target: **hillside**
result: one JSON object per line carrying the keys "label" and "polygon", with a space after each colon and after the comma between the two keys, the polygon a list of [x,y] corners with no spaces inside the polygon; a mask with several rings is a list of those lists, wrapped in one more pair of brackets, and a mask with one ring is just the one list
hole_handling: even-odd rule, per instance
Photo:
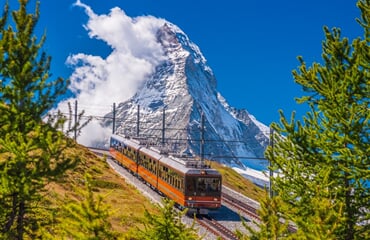
{"label": "hillside", "polygon": [[238,173],[234,170],[226,166],[220,164],[216,162],[211,162],[211,167],[216,169],[222,174],[223,180],[222,178],[223,184],[223,185],[228,187],[248,197],[258,201],[260,199],[264,196],[264,190],[259,187],[251,182],[251,181],[245,178]]}
{"label": "hillside", "polygon": [[69,150],[71,154],[76,154],[80,156],[82,160],[76,169],[68,172],[64,178],[54,183],[49,184],[47,188],[48,194],[46,200],[55,205],[60,205],[72,199],[80,199],[80,197],[75,193],[84,188],[84,177],[85,173],[89,173],[92,177],[92,185],[94,194],[103,196],[106,204],[110,206],[113,214],[109,219],[114,229],[119,232],[124,233],[130,232],[133,227],[140,226],[144,219],[144,209],[147,209],[151,212],[156,212],[155,206],[133,186],[125,182],[123,178],[114,172],[105,161],[84,147],[78,146],[77,148]]}
{"label": "hillside", "polygon": [[[66,176],[55,183],[49,184],[47,188],[48,192],[46,200],[55,205],[59,205],[74,199],[81,199],[76,193],[80,189],[84,189],[84,174],[88,173],[93,177],[92,182],[94,194],[104,196],[104,202],[109,205],[113,213],[109,220],[115,230],[129,237],[136,229],[136,227],[140,227],[144,219],[144,208],[153,213],[157,211],[155,206],[143,195],[108,166],[105,160],[97,156],[86,148],[81,146],[76,147],[76,148],[69,150],[69,154],[76,154],[80,156],[82,160],[78,167],[73,171],[68,172]],[[231,169],[223,166],[217,163],[212,163],[212,167],[217,169],[223,174],[223,184],[233,189],[254,199],[258,199],[263,194],[263,190],[254,185],[250,182]]]}

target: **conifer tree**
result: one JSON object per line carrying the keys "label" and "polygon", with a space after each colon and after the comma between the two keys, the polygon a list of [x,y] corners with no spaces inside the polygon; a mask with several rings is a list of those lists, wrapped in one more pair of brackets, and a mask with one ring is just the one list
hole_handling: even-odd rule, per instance
{"label": "conifer tree", "polygon": [[76,143],[65,137],[63,133],[56,130],[63,127],[65,119],[59,113],[47,119],[46,114],[53,106],[61,95],[65,93],[69,82],[61,78],[50,80],[50,66],[51,58],[41,49],[45,40],[45,34],[38,42],[34,32],[39,16],[39,3],[36,4],[35,13],[31,14],[26,11],[29,0],[19,0],[19,9],[11,12],[6,2],[3,14],[0,20],[0,180],[0,238],[5,239],[22,239],[26,236],[34,239],[34,235],[42,220],[37,213],[43,188],[48,182],[58,177],[76,164],[78,159],[73,156],[66,157],[64,150]]}
{"label": "conifer tree", "polygon": [[151,214],[147,211],[145,211],[146,222],[144,230],[138,230],[138,239],[145,240],[194,240],[199,239],[195,231],[194,226],[188,227],[182,222],[181,218],[186,214],[186,210],[182,211],[177,211],[174,207],[175,202],[168,199],[163,199],[163,207],[160,208],[160,213],[158,216]]}
{"label": "conifer tree", "polygon": [[[275,221],[277,215],[288,221],[296,224],[297,231],[279,237],[290,239],[368,239],[370,235],[370,183],[370,53],[370,0],[359,0],[357,5],[361,11],[361,17],[358,21],[364,30],[364,37],[355,39],[351,44],[347,38],[342,38],[340,29],[336,28],[330,30],[324,26],[325,40],[322,45],[322,63],[314,63],[308,68],[302,57],[298,58],[301,64],[298,70],[293,71],[295,82],[302,86],[307,95],[295,100],[301,104],[308,104],[310,110],[303,119],[303,122],[296,120],[293,112],[290,122],[281,111],[281,124],[273,123],[271,127],[276,130],[273,147],[269,147],[266,152],[266,156],[271,162],[272,169],[279,175],[271,179],[274,193],[278,196],[280,206],[274,209],[274,215],[270,212],[262,213],[263,222],[261,226],[261,232],[273,232],[272,228],[268,229],[264,228]],[[258,235],[252,234],[251,239]]]}
{"label": "conifer tree", "polygon": [[[280,239],[287,236],[288,230],[288,222],[282,222],[279,215],[274,213],[281,211],[280,206],[281,208],[280,200],[278,197],[271,199],[273,198],[265,197],[267,198],[261,200],[260,205],[260,209],[256,212],[262,217],[261,221],[266,224],[261,224],[259,230],[247,225],[243,218],[241,219],[243,227],[251,234],[246,236],[242,231],[238,230],[237,229],[236,234],[240,240],[248,240],[246,239],[255,240],[275,240]],[[253,222],[258,225],[255,221]],[[265,195],[267,196],[267,191]]]}
{"label": "conifer tree", "polygon": [[101,195],[95,196],[91,185],[92,181],[91,177],[87,174],[85,177],[85,190],[81,191],[78,191],[80,200],[78,201],[72,201],[64,206],[63,207],[63,214],[61,214],[62,218],[60,221],[63,227],[64,234],[67,239],[90,240],[108,239],[113,240],[118,238],[118,234],[113,230],[108,219],[111,213],[109,207],[103,202],[103,198]]}

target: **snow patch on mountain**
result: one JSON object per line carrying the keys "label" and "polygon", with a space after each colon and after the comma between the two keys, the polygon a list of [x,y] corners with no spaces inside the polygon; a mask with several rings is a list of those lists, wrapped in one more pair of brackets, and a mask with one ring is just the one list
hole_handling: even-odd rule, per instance
{"label": "snow patch on mountain", "polygon": [[[154,73],[148,76],[134,96],[128,100],[119,104],[116,113],[119,123],[116,131],[121,134],[150,138],[154,141],[165,143],[166,147],[177,154],[190,154],[194,156],[199,156],[201,148],[200,142],[201,136],[201,116],[203,115],[205,120],[204,137],[205,141],[204,150],[205,158],[211,159],[228,164],[235,164],[243,168],[242,158],[263,158],[263,154],[268,142],[268,127],[259,122],[245,110],[237,110],[229,105],[216,88],[217,82],[214,74],[200,50],[188,37],[183,31],[172,23],[166,22],[156,33],[157,41],[162,46],[165,58],[156,67]],[[165,139],[161,138],[165,133]],[[165,122],[163,129],[163,118]],[[109,120],[106,124],[110,124]]]}

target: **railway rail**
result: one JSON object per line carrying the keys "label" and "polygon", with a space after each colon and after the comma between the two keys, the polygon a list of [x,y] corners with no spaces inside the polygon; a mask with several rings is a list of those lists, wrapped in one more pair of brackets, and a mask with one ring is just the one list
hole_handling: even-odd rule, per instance
{"label": "railway rail", "polygon": [[[222,200],[223,202],[228,204],[237,209],[242,213],[250,217],[257,222],[260,222],[260,218],[257,212],[257,209],[254,207],[229,195],[225,193],[222,193]],[[288,224],[288,230],[293,233],[297,231],[296,227],[292,224]],[[284,221],[285,220],[281,220],[282,224]]]}
{"label": "railway rail", "polygon": [[221,224],[216,220],[213,218],[209,216],[199,215],[197,215],[196,219],[197,223],[204,227],[205,228],[216,236],[220,237],[221,239],[230,240],[236,240],[240,239],[236,236],[236,234],[232,232],[232,231]]}
{"label": "railway rail", "polygon": [[222,193],[222,198],[223,202],[228,204],[237,209],[248,216],[249,218],[250,216],[253,220],[260,221],[260,218],[257,213],[257,209],[248,204],[233,197],[225,193]]}

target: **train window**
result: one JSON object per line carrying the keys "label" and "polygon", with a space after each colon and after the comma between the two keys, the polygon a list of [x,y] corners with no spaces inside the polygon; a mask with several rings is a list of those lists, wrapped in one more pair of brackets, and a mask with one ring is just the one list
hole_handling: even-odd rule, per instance
{"label": "train window", "polygon": [[147,168],[147,163],[145,157],[145,155],[141,155],[140,158],[139,158],[142,163],[143,167],[146,168]]}
{"label": "train window", "polygon": [[111,147],[115,147],[116,143],[116,140],[112,138],[111,137],[110,146]]}
{"label": "train window", "polygon": [[153,168],[153,164],[152,163],[151,158],[149,158],[148,164],[148,168],[152,173]]}
{"label": "train window", "polygon": [[110,144],[110,148],[111,147],[116,149],[118,144],[118,141],[115,139],[111,138]]}
{"label": "train window", "polygon": [[183,180],[181,176],[178,176],[178,189],[182,191],[183,191]]}
{"label": "train window", "polygon": [[198,185],[199,189],[197,190],[211,192],[216,192],[220,191],[220,179],[218,178],[198,178]]}
{"label": "train window", "polygon": [[211,196],[217,196],[220,194],[221,188],[221,178],[217,177],[203,177],[191,176],[187,176],[185,180],[185,194],[191,196],[197,195],[198,196],[210,195]]}
{"label": "train window", "polygon": [[198,178],[197,185],[197,190],[201,192],[202,192],[206,191],[206,186],[205,179],[203,178]]}
{"label": "train window", "polygon": [[160,166],[160,173],[159,175],[161,178],[162,179],[166,181],[167,181],[167,170],[168,170],[165,166],[161,165],[163,166]]}

